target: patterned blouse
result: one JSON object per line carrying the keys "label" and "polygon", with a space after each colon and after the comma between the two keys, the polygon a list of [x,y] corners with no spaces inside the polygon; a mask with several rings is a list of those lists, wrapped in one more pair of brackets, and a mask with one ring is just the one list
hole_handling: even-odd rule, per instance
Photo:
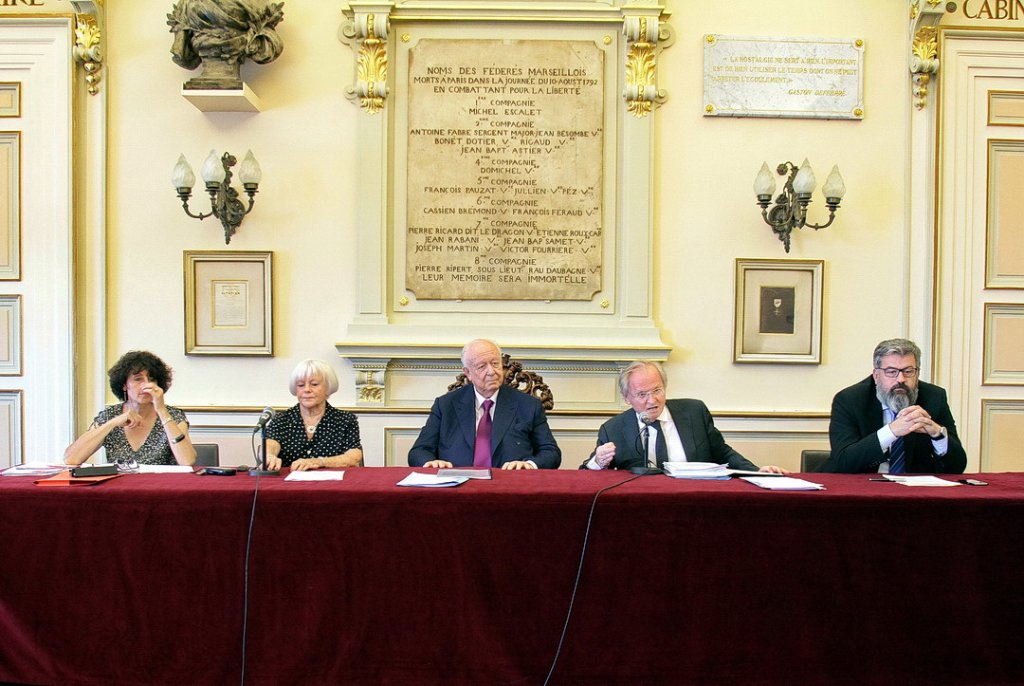
{"label": "patterned blouse", "polygon": [[325,412],[318,423],[312,438],[308,438],[298,404],[275,416],[267,427],[266,438],[278,441],[282,447],[279,454],[283,467],[288,467],[297,459],[312,457],[329,457],[342,454],[353,448],[361,449],[358,421],[354,413],[334,408],[327,402]]}
{"label": "patterned blouse", "polygon": [[[104,438],[103,446],[106,450],[108,462],[126,461],[132,459],[141,464],[175,465],[177,462],[172,452],[163,426],[157,417],[151,430],[138,451],[134,451],[129,443],[122,427],[116,427]],[[93,419],[93,426],[99,426],[123,413],[123,402],[106,407]],[[176,423],[187,422],[186,414],[176,407],[166,406],[171,417]]]}

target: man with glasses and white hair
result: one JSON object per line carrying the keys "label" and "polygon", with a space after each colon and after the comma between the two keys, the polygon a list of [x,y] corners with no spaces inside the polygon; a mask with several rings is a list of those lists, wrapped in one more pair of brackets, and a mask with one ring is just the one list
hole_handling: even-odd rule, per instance
{"label": "man with glasses and white hair", "polygon": [[966,454],[959,439],[944,388],[919,380],[921,354],[917,345],[906,339],[892,339],[879,342],[873,353],[873,370],[871,376],[837,393],[833,400],[829,430],[831,447],[830,458],[819,471],[842,473],[887,472],[892,473],[962,473],[966,466]]}
{"label": "man with glasses and white hair", "polygon": [[657,362],[639,360],[631,363],[618,375],[619,391],[632,408],[607,421],[600,428],[596,448],[580,469],[631,469],[641,473],[656,472],[665,461],[713,462],[735,469],[779,473],[786,472],[777,466],[757,467],[726,443],[720,432],[716,429],[707,407],[702,401],[694,399],[666,399],[667,378],[663,369]]}

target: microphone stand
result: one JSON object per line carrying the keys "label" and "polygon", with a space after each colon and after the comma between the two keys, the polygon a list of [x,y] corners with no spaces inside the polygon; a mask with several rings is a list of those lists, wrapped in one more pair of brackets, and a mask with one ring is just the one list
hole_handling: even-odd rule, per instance
{"label": "microphone stand", "polygon": [[[643,465],[630,468],[630,472],[635,475],[650,475],[663,474],[663,470],[659,468],[650,466],[648,454],[651,437],[651,431],[652,423],[644,418],[645,431],[646,439],[643,443],[641,453],[643,457]],[[636,440],[640,440],[639,432]]]}
{"label": "microphone stand", "polygon": [[250,476],[278,476],[281,470],[271,470],[267,469],[267,455],[266,421],[257,428],[261,434],[261,450],[259,468],[250,470],[249,473]]}

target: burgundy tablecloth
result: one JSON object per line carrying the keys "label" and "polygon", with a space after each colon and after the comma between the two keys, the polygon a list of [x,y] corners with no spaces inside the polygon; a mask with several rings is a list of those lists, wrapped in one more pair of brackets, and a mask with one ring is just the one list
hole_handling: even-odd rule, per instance
{"label": "burgundy tablecloth", "polygon": [[[645,476],[607,491],[597,501],[577,594],[572,596],[591,503],[598,490],[626,480],[629,474],[574,472],[496,472],[492,481],[472,481],[453,489],[396,488],[407,468],[348,469],[343,482],[287,483],[280,478],[130,475],[93,487],[42,488],[23,477],[0,477],[0,681],[59,684],[543,684],[555,659],[571,600],[574,609],[549,684],[1024,684],[1024,474],[985,474],[989,487],[914,489],[851,475],[812,475],[827,491],[789,493],[764,491],[742,481],[702,482]],[[253,542],[245,569],[250,518]]]}

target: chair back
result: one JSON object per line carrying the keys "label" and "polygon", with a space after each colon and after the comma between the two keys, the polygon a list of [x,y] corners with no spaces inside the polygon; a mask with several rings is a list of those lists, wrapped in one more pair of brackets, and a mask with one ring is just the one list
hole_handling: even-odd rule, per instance
{"label": "chair back", "polygon": [[801,450],[800,472],[805,473],[815,472],[830,458],[830,450],[809,450]]}
{"label": "chair back", "polygon": [[219,466],[219,444],[215,443],[194,443],[193,446],[196,451],[196,460],[195,465],[200,466]]}
{"label": "chair back", "polygon": [[[520,362],[511,360],[509,354],[503,353],[502,360],[505,371],[504,384],[531,395],[538,399],[546,411],[553,409],[554,404],[552,392],[540,375],[523,369]],[[448,386],[448,391],[452,391],[470,383],[465,373],[460,372],[453,383]]]}

